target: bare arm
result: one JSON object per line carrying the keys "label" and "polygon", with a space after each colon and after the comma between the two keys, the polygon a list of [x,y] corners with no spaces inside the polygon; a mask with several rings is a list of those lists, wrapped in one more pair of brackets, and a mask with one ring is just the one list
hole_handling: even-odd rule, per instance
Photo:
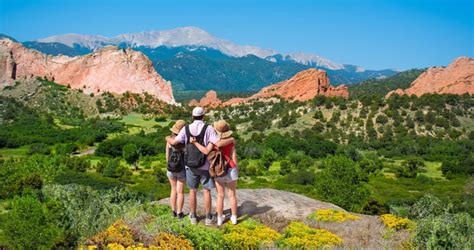
{"label": "bare arm", "polygon": [[165,139],[168,144],[171,145],[175,146],[176,145],[180,143],[180,141],[176,140],[177,139],[170,137],[172,136],[167,136]]}
{"label": "bare arm", "polygon": [[236,144],[235,143],[235,139],[232,137],[224,139],[222,139],[218,140],[215,144],[216,146],[220,148],[228,145],[232,143]]}
{"label": "bare arm", "polygon": [[194,144],[198,149],[200,151],[204,154],[207,155],[211,152],[213,148],[213,144],[211,143],[208,144],[207,147],[205,147],[198,142],[196,141],[194,137],[193,136],[190,140],[190,143]]}
{"label": "bare arm", "polygon": [[236,152],[236,150],[235,146],[234,146],[232,154],[232,160],[238,167],[238,160]]}
{"label": "bare arm", "polygon": [[166,163],[168,163],[169,148],[169,143],[166,143],[166,147],[165,152],[166,156],[165,154]]}

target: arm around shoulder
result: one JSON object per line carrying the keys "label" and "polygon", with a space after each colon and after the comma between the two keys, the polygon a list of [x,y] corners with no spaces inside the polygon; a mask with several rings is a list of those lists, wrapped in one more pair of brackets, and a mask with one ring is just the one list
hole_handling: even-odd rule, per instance
{"label": "arm around shoulder", "polygon": [[221,147],[223,147],[233,143],[235,144],[235,139],[232,137],[228,137],[230,138],[221,139],[215,143],[216,146],[220,148]]}

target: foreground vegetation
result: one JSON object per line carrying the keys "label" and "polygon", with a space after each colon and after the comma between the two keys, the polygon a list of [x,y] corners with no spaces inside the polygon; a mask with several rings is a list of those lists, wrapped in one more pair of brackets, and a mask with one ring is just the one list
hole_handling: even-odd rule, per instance
{"label": "foreground vegetation", "polygon": [[[92,97],[43,81],[34,97],[59,92],[68,100],[76,95],[90,99],[85,107],[70,104],[54,109],[44,102],[31,102],[16,95],[15,88],[28,89],[22,83],[5,92],[7,97],[0,95],[0,246],[11,248],[73,248],[79,246],[98,246],[118,249],[122,246],[167,247],[173,242],[182,247],[250,248],[268,246],[297,248],[344,245],[344,238],[314,229],[311,223],[294,222],[282,231],[276,231],[251,219],[236,227],[227,226],[222,229],[211,229],[172,220],[168,208],[149,204],[168,195],[163,139],[168,133],[173,120],[183,118],[189,121],[189,110],[150,102],[146,96],[130,96],[122,100],[142,100],[140,104],[132,107],[115,96]],[[394,96],[387,100],[374,96],[365,96],[352,100],[319,97],[304,103],[274,99],[269,103],[258,101],[250,104],[217,109],[209,114],[209,122],[219,119],[229,119],[238,139],[237,150],[239,157],[239,188],[272,188],[290,191],[336,204],[349,211],[372,215],[392,214],[381,217],[388,230],[407,230],[414,236],[408,244],[422,248],[469,248],[472,244],[474,200],[473,193],[474,153],[474,99],[470,96],[426,95],[418,98]],[[357,218],[330,211],[316,211],[310,219],[322,224],[324,220],[351,221]],[[86,113],[92,106],[98,112]],[[255,229],[262,234],[248,233]]]}

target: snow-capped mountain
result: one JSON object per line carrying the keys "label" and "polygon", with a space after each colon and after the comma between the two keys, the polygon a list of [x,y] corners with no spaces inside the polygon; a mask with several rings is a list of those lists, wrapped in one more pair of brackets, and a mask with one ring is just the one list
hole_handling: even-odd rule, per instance
{"label": "snow-capped mountain", "polygon": [[36,40],[37,42],[46,43],[58,43],[66,45],[72,48],[76,45],[89,49],[94,51],[103,47],[109,44],[110,39],[104,36],[96,35],[90,35],[68,34],[62,35],[57,35],[49,37]]}
{"label": "snow-capped mountain", "polygon": [[333,70],[343,69],[344,66],[317,55],[301,53],[291,53],[287,54],[281,53],[272,49],[266,49],[248,45],[238,45],[227,40],[215,37],[206,31],[196,27],[189,26],[168,30],[143,32],[128,34],[124,34],[109,38],[97,35],[84,35],[74,34],[58,35],[36,40],[36,42],[49,43],[60,43],[68,46],[72,48],[75,44],[93,51],[98,49],[106,45],[114,45],[125,44],[130,47],[138,47],[142,46],[146,47],[155,48],[161,46],[175,47],[184,46],[202,46],[212,48],[218,50],[227,55],[235,57],[241,57],[249,55],[254,55],[263,59],[268,58],[268,60],[273,61],[272,56],[281,54],[286,60],[292,60],[299,63],[313,67],[321,67]]}

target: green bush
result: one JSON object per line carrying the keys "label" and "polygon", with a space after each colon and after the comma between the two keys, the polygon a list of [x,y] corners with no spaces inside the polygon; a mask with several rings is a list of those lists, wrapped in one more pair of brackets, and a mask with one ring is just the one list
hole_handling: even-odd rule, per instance
{"label": "green bush", "polygon": [[43,143],[33,143],[35,144],[31,144],[29,148],[27,153],[28,155],[39,154],[44,155],[48,155],[51,153],[51,149],[49,148],[47,144]]}
{"label": "green bush", "polygon": [[285,175],[289,174],[292,170],[293,169],[293,165],[287,160],[282,160],[280,163],[280,172],[279,170],[280,175]]}
{"label": "green bush", "polygon": [[57,225],[56,217],[50,212],[48,208],[34,197],[30,196],[25,196],[23,197],[17,197],[10,201],[10,210],[7,212],[0,215],[2,223],[0,223],[0,230],[1,238],[5,240],[8,247],[12,249],[49,249],[62,240],[63,234],[63,229]]}
{"label": "green bush", "polygon": [[224,245],[222,232],[217,229],[207,227],[201,224],[194,225],[190,224],[189,220],[177,220],[171,216],[171,209],[166,205],[148,205],[143,206],[145,211],[155,216],[156,225],[159,231],[172,232],[178,235],[182,235],[191,242],[194,248],[199,249],[224,249]]}
{"label": "green bush", "polygon": [[131,172],[126,166],[122,166],[120,163],[120,159],[119,158],[116,158],[112,159],[104,159],[99,162],[96,169],[98,173],[100,173],[105,176],[108,177],[120,178],[125,176],[129,176],[132,174]]}
{"label": "green bush", "polygon": [[82,240],[93,235],[106,228],[124,214],[132,209],[137,207],[140,203],[132,194],[120,189],[111,189],[104,191],[98,191],[86,186],[71,184],[69,185],[48,185],[44,187],[44,194],[50,199],[56,201],[59,205],[58,212],[61,225],[67,229],[68,239],[69,243],[73,245],[77,244]]}
{"label": "green bush", "polygon": [[64,185],[69,184],[78,184],[91,187],[96,190],[108,190],[114,188],[119,188],[124,186],[124,184],[118,180],[114,178],[105,177],[95,173],[85,173],[73,171],[67,171],[60,174],[54,179],[54,182],[60,184]]}
{"label": "green bush", "polygon": [[423,249],[472,249],[474,246],[472,235],[474,235],[474,221],[470,215],[466,213],[457,213],[455,214],[445,213],[438,216],[428,216],[418,221],[417,224],[414,240],[415,245]]}
{"label": "green bush", "polygon": [[297,171],[289,173],[286,177],[286,182],[290,184],[309,185],[314,184],[315,179],[315,175],[314,172],[306,170],[301,169]]}
{"label": "green bush", "polygon": [[0,198],[10,198],[16,195],[21,195],[25,189],[41,189],[44,183],[49,183],[58,175],[64,171],[66,167],[57,157],[50,157],[38,155],[35,155],[27,158],[11,159],[5,160],[0,168]]}
{"label": "green bush", "polygon": [[369,192],[363,181],[363,179],[357,166],[352,160],[344,156],[333,156],[326,158],[323,162],[323,170],[316,175],[316,183],[315,187],[318,193],[321,197],[330,202],[336,204],[352,211],[359,211],[369,195]]}
{"label": "green bush", "polygon": [[437,216],[443,213],[445,206],[441,200],[433,195],[427,194],[420,199],[414,204],[412,206],[410,210],[410,217],[414,219],[421,219],[425,218],[429,216]]}

